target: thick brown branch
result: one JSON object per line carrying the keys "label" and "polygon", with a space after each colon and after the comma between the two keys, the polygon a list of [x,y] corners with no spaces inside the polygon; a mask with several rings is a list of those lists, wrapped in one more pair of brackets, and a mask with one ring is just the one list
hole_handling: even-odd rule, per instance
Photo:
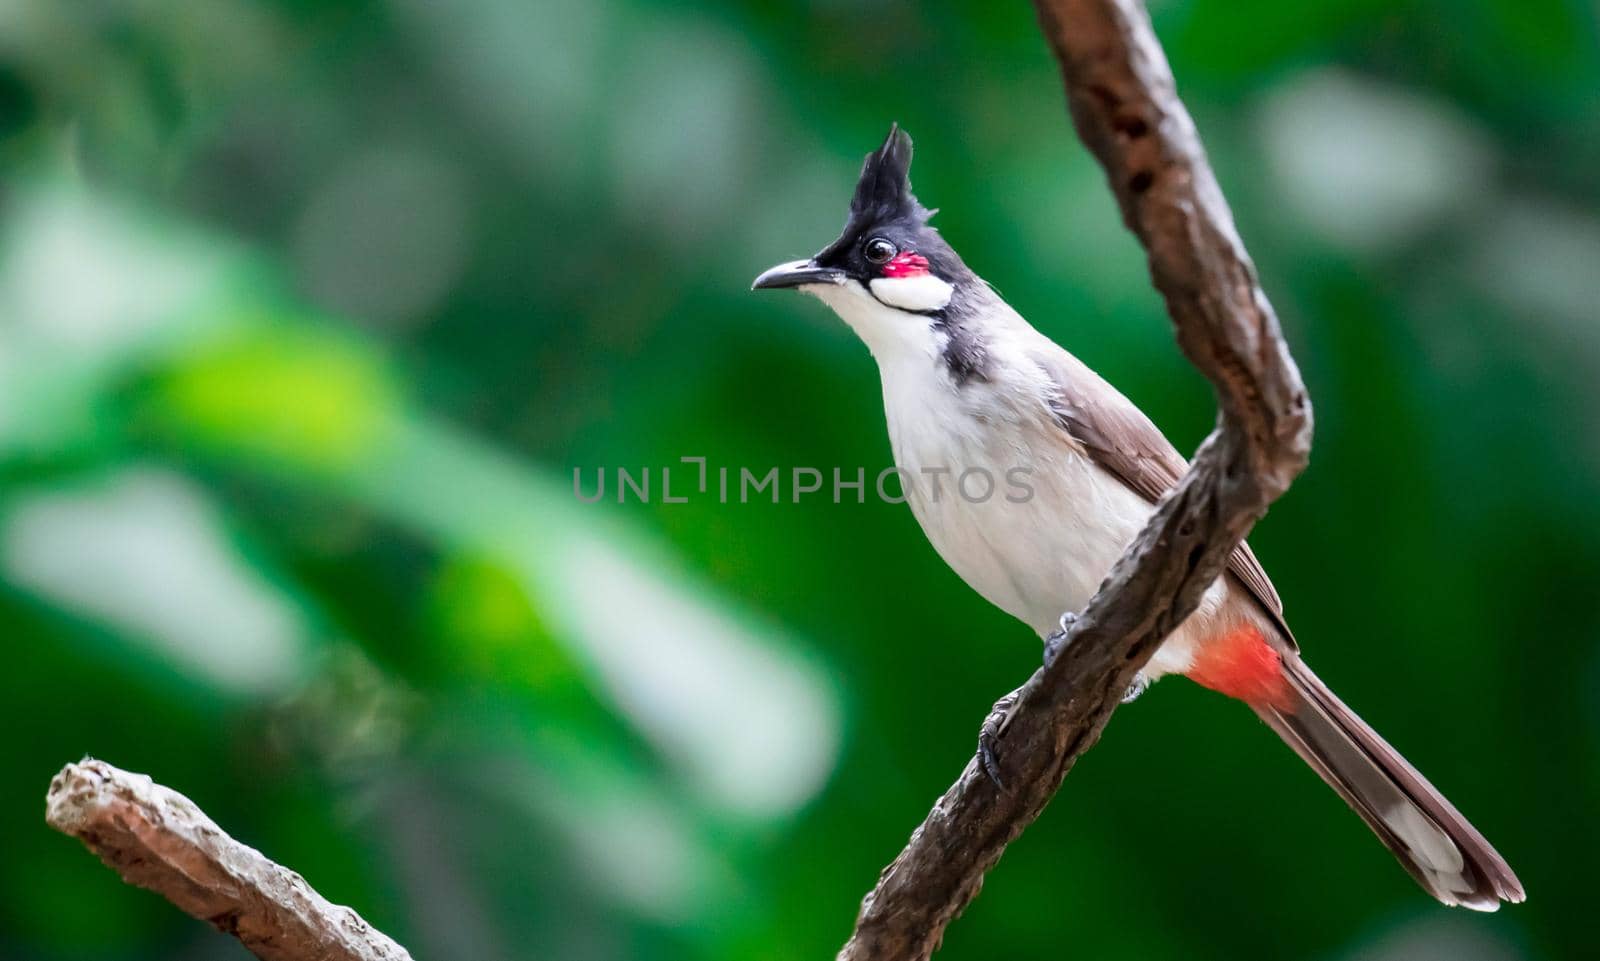
{"label": "thick brown branch", "polygon": [[1035,0],[1043,32],[1060,64],[1074,125],[1106,171],[1127,223],[1147,250],[1153,283],[1165,299],[1182,350],[1217,389],[1220,426],[1199,450],[1189,473],[1167,499],[1077,620],[1064,653],[1022,687],[1000,743],[1006,793],[999,792],[971,762],[865,897],[855,930],[838,957],[844,961],[925,959],[937,948],[946,925],[978,894],[984,876],[1011,842],[1037,817],[1077,758],[1094,743],[1135,674],[1223,570],[1232,549],[1308,461],[1312,413],[1303,385],[1233,222],[1144,9],[1138,0]]}
{"label": "thick brown branch", "polygon": [[257,957],[271,961],[410,961],[408,953],[349,909],[329,903],[296,874],[228,836],[188,799],[142,775],[126,772],[94,759],[67,765],[52,781],[47,798],[47,822],[53,827],[80,840],[129,883],[157,892],[187,913],[237,937]]}

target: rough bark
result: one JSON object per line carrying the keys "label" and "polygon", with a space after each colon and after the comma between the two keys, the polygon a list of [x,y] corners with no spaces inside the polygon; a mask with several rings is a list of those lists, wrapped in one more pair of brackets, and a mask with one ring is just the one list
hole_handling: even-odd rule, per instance
{"label": "rough bark", "polygon": [[1220,425],[1198,450],[1191,467],[1073,625],[1064,653],[1020,688],[999,740],[1004,793],[985,777],[975,759],[943,796],[863,901],[854,932],[837,957],[843,961],[926,959],[938,948],[946,925],[977,895],[984,877],[1010,843],[1038,816],[1078,757],[1093,745],[1138,670],[1223,570],[1234,547],[1305,466],[1310,451],[1311,409],[1303,384],[1224,200],[1142,4],[1134,0],[1034,0],[1043,32],[1059,63],[1076,131],[1105,169],[1126,223],[1145,248],[1154,285],[1164,298],[1182,351],[1216,388]]}
{"label": "rough bark", "polygon": [[261,853],[231,838],[187,798],[141,775],[123,771],[101,761],[87,759],[65,767],[52,781],[47,797],[46,821],[55,829],[79,839],[129,883],[152,890],[192,916],[238,938],[248,950],[266,961],[410,961],[410,955],[348,908],[332,904],[315,892],[298,874],[267,859]]}

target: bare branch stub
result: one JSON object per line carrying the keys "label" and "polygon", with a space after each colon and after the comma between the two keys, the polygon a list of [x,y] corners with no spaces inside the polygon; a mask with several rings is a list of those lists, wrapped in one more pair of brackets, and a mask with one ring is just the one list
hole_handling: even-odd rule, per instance
{"label": "bare branch stub", "polygon": [[46,821],[54,828],[80,840],[129,883],[157,892],[188,914],[238,938],[248,950],[266,961],[410,961],[410,954],[346,907],[330,904],[295,873],[229,836],[187,798],[140,775],[124,771],[100,761],[88,759],[65,767],[52,781],[47,798]]}
{"label": "bare branch stub", "polygon": [[1142,4],[1135,0],[1034,0],[1042,30],[1059,63],[1075,127],[1105,169],[1127,224],[1146,249],[1153,283],[1165,300],[1181,349],[1217,390],[1220,426],[1197,452],[1188,475],[1169,496],[1078,618],[1065,652],[1023,686],[1001,742],[1007,793],[998,792],[973,761],[941,798],[865,899],[840,961],[920,961],[936,951],[946,926],[977,895],[986,872],[1051,799],[1078,756],[1093,745],[1134,675],[1224,569],[1231,550],[1304,467],[1310,451],[1311,409],[1303,384],[1246,252]]}

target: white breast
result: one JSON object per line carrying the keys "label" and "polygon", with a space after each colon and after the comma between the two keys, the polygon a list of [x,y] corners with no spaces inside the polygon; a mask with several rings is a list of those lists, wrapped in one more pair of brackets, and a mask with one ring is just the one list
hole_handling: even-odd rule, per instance
{"label": "white breast", "polygon": [[960,388],[939,368],[908,365],[883,369],[885,405],[892,448],[906,486],[909,505],[938,553],[962,578],[994,604],[1043,633],[1053,629],[1060,613],[1083,605],[1148,512],[1148,506],[1099,481],[1097,467],[1061,443],[1042,444],[1047,410],[1027,411],[1011,403],[990,403],[995,391]]}
{"label": "white breast", "polygon": [[[989,601],[1029,625],[1041,637],[1056,629],[1061,613],[1082,609],[1151,515],[1153,507],[1068,442],[1043,402],[1050,385],[1026,380],[958,386],[941,367],[924,363],[880,364],[890,439],[911,509],[936,551],[959,576]],[[1228,587],[1220,581],[1195,616],[1164,646],[1145,671],[1151,678],[1189,667],[1192,635],[1226,603]],[[994,478],[994,493],[984,500],[981,474]],[[1034,371],[1031,364],[1007,368],[1013,373]],[[958,483],[964,472],[972,472],[964,488]]]}
{"label": "white breast", "polygon": [[[857,284],[808,288],[831,306],[860,335],[879,364],[892,449],[912,511],[938,554],[976,591],[1044,636],[1054,629],[1062,612],[1081,610],[1153,512],[1152,505],[1093,463],[1056,423],[1047,403],[1054,386],[1026,352],[1040,336],[996,298],[985,321],[988,380],[959,384],[940,360],[946,338],[927,317],[894,309]],[[1226,581],[1219,581],[1192,615],[1161,648],[1143,671],[1152,678],[1189,667],[1194,640],[1217,629],[1216,617],[1250,605],[1231,605]],[[993,494],[982,499],[984,476],[993,480]],[[1020,477],[1027,491],[1012,484]],[[959,481],[969,471],[966,489]]]}

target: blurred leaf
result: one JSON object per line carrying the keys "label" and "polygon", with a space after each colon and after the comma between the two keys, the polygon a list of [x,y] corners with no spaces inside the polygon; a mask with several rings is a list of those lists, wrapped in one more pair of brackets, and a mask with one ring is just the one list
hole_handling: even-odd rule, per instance
{"label": "blurred leaf", "polygon": [[280,471],[341,475],[372,461],[393,439],[399,414],[396,391],[386,368],[369,346],[323,329],[273,322],[267,317],[249,317],[230,325],[240,332],[198,347],[160,377],[153,395],[161,416],[196,443],[230,455],[258,460]]}
{"label": "blurred leaf", "polygon": [[512,568],[485,555],[458,554],[445,562],[432,585],[432,619],[440,645],[439,659],[453,662],[442,670],[463,672],[541,691],[575,679],[575,667],[567,653],[558,646],[550,629],[533,605],[525,585]]}

